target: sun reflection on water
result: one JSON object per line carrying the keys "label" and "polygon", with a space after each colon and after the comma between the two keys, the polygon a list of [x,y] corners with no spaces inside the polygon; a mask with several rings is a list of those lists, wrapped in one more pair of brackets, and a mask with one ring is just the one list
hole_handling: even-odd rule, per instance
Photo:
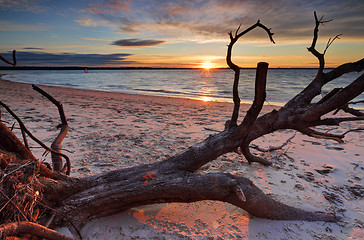
{"label": "sun reflection on water", "polygon": [[201,99],[199,100],[205,101],[203,102],[208,102],[213,100],[213,98],[208,96],[203,96],[199,98]]}

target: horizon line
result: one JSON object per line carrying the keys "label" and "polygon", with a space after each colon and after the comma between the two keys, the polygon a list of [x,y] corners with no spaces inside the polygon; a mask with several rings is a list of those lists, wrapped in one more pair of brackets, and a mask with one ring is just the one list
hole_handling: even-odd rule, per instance
{"label": "horizon line", "polygon": [[[136,70],[140,69],[147,70],[179,70],[177,69],[184,70],[182,69],[190,70],[194,70],[198,69],[207,71],[220,70],[231,69],[228,67],[223,67],[213,68],[207,69],[199,67],[96,67],[76,66],[0,66],[0,70],[83,70],[87,69],[88,70]],[[318,67],[272,67],[268,69],[283,69],[281,70],[288,69],[318,69]],[[256,69],[256,67],[240,67],[240,69]],[[334,69],[331,67],[327,67],[329,68],[324,68],[327,69]]]}

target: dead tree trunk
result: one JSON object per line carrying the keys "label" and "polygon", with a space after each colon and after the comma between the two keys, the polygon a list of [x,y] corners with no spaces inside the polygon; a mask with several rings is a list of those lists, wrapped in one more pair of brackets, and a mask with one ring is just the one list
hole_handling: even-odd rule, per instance
{"label": "dead tree trunk", "polygon": [[[18,207],[19,213],[13,221],[22,221],[33,222],[34,227],[42,227],[37,224],[48,225],[52,220],[53,226],[65,225],[74,230],[79,228],[91,218],[107,216],[137,206],[154,203],[177,202],[191,202],[203,200],[215,200],[228,202],[245,210],[254,216],[272,219],[319,221],[336,221],[337,217],[332,214],[310,212],[292,207],[276,201],[265,194],[248,179],[225,173],[200,174],[195,172],[205,164],[228,152],[236,152],[239,148],[248,161],[269,165],[269,162],[250,153],[249,144],[255,139],[280,129],[295,129],[307,135],[341,141],[343,136],[318,132],[312,128],[319,125],[337,125],[341,122],[363,120],[363,116],[339,118],[322,118],[325,114],[343,106],[364,91],[364,73],[343,89],[334,91],[316,103],[312,102],[313,98],[320,94],[322,86],[345,73],[364,70],[364,59],[353,63],[346,63],[324,74],[324,54],[318,53],[315,49],[318,27],[324,21],[318,20],[315,12],[315,26],[313,43],[309,49],[319,60],[319,67],[317,76],[305,89],[281,108],[258,117],[265,100],[265,92],[267,63],[259,63],[257,68],[256,89],[254,102],[241,123],[238,123],[240,100],[237,92],[239,77],[239,67],[231,62],[231,54],[234,43],[242,36],[258,26],[268,33],[269,38],[273,41],[271,31],[259,22],[241,33],[237,30],[234,36],[230,33],[231,42],[228,47],[227,60],[229,66],[235,71],[234,90],[234,107],[232,118],[227,122],[225,130],[209,137],[203,141],[163,161],[81,178],[76,178],[64,175],[55,165],[53,171],[41,164],[2,122],[0,122],[0,161],[4,181],[10,178],[12,172],[23,171],[28,177],[20,180],[27,184],[34,197],[42,200],[30,210]],[[31,225],[20,225],[16,228],[4,221],[0,228],[0,236],[24,234],[24,229],[32,228],[26,233],[35,234]],[[1,203],[17,206],[16,198],[12,198],[16,189],[11,189],[6,192],[1,191]],[[43,208],[43,217],[33,214]],[[52,235],[53,239],[62,239],[57,235]],[[15,161],[12,153],[19,154]],[[32,181],[28,182],[30,172]],[[19,165],[31,162],[27,166]]]}

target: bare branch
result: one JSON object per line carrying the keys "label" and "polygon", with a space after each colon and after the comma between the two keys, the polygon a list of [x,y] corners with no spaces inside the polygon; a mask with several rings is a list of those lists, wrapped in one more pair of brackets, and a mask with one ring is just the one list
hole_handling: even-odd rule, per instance
{"label": "bare branch", "polygon": [[239,80],[240,76],[240,67],[234,64],[231,59],[232,55],[232,50],[233,46],[238,40],[238,39],[244,35],[257,27],[264,29],[267,33],[270,39],[273,43],[275,43],[273,39],[273,33],[265,25],[261,24],[259,20],[258,20],[256,24],[255,24],[238,34],[238,32],[240,28],[240,26],[239,25],[234,37],[231,31],[229,34],[231,40],[229,45],[228,46],[226,61],[229,67],[235,72],[234,76],[233,91],[233,97],[234,107],[233,112],[230,123],[230,128],[236,126],[238,118],[240,106],[240,99],[238,91]]}
{"label": "bare branch", "polygon": [[332,70],[326,73],[325,72],[325,76],[323,84],[325,84],[333,80],[338,78],[343,75],[347,73],[354,72],[360,72],[364,70],[364,58],[356,62],[351,63],[347,63],[343,64]]}
{"label": "bare branch", "polygon": [[62,124],[64,125],[68,125],[63,108],[62,103],[58,101],[49,94],[37,86],[36,85],[32,85],[32,88],[36,91],[43,95],[44,96],[55,105],[56,105],[57,109],[58,109]]}
{"label": "bare branch", "polygon": [[307,49],[319,60],[319,65],[318,74],[316,75],[320,76],[323,72],[323,70],[325,66],[325,61],[324,56],[327,50],[333,42],[341,36],[341,34],[337,35],[331,40],[331,38],[329,39],[325,49],[323,53],[318,52],[316,49],[316,44],[318,39],[319,25],[324,25],[324,23],[330,22],[333,20],[323,20],[324,16],[322,16],[319,20],[317,17],[316,11],[314,11],[315,25],[314,31],[314,35],[311,46]]}
{"label": "bare branch", "polygon": [[289,143],[296,135],[296,131],[293,132],[295,133],[282,144],[278,146],[270,146],[270,147],[266,149],[260,148],[260,147],[255,145],[251,147],[259,151],[264,152],[269,152],[281,149]]}
{"label": "bare branch", "polygon": [[324,95],[324,96],[323,97],[323,98],[318,101],[317,104],[321,104],[323,103],[332,97],[337,93],[343,89],[344,88],[333,88],[335,89],[331,90],[332,91],[326,94],[325,95],[324,94],[321,94]]}
{"label": "bare branch", "polygon": [[364,129],[364,128],[355,128],[357,129],[352,129],[348,130],[342,134],[344,136],[349,133],[352,132],[356,132],[363,131]]}
{"label": "bare branch", "polygon": [[340,143],[341,143],[345,142],[341,139],[344,138],[344,135],[339,135],[327,133],[324,133],[308,128],[305,129],[299,130],[301,132],[309,136],[317,138],[325,139],[329,139],[334,140]]}
{"label": "bare branch", "polygon": [[254,100],[244,119],[240,125],[239,126],[239,130],[240,134],[248,134],[250,128],[257,118],[263,106],[264,102],[266,98],[266,79],[268,67],[268,63],[263,62],[259,62],[257,66],[256,72],[255,89],[255,95]]}
{"label": "bare branch", "polygon": [[347,104],[355,104],[364,103],[364,100],[360,101],[352,101]]}
{"label": "bare branch", "polygon": [[34,236],[51,240],[75,240],[75,239],[45,227],[33,222],[21,221],[23,222],[9,223],[1,225],[0,226],[0,235],[1,239],[7,239],[7,237],[20,235],[21,234],[29,234],[33,236]]}
{"label": "bare branch", "polygon": [[0,55],[0,60],[4,61],[5,63],[15,66],[17,65],[16,54],[16,50],[13,50],[12,57],[13,55],[13,62],[11,62],[6,59]]}
{"label": "bare branch", "polygon": [[[320,24],[324,25],[324,23],[331,22],[332,20],[333,19],[327,20],[322,20],[324,19],[324,15],[323,14],[319,21],[320,23]],[[316,12],[314,12],[315,16],[316,21],[317,19]]]}
{"label": "bare branch", "polygon": [[243,23],[240,23],[235,33],[235,38],[237,36],[242,24]]}
{"label": "bare branch", "polygon": [[364,113],[359,110],[349,107],[347,103],[346,105],[343,105],[345,106],[339,108],[333,113],[334,115],[338,113],[341,109],[342,110],[347,113],[349,113],[355,116],[364,116]]}
{"label": "bare branch", "polygon": [[[63,170],[62,169],[62,160],[61,155],[53,153],[55,152],[60,153],[61,153],[61,144],[63,140],[66,136],[69,128],[65,115],[62,104],[54,98],[49,94],[40,88],[34,85],[32,85],[33,89],[38,92],[44,96],[55,105],[58,109],[61,120],[61,124],[59,127],[61,128],[60,132],[56,138],[54,140],[51,146],[51,148],[55,151],[53,152],[52,151],[52,156],[53,170],[58,172]],[[70,161],[66,159],[66,167],[67,165],[66,171],[67,175],[69,175],[71,166]]]}
{"label": "bare branch", "polygon": [[25,147],[29,150],[30,150],[29,145],[27,140],[26,135],[23,129],[21,127],[21,131],[24,143]]}
{"label": "bare branch", "polygon": [[339,34],[337,35],[331,40],[331,38],[329,38],[329,39],[326,46],[324,51],[323,54],[324,56],[327,50],[336,39],[341,39],[339,37],[343,34]]}
{"label": "bare branch", "polygon": [[[56,152],[52,149],[47,146],[41,141],[34,136],[25,126],[24,124],[18,116],[5,104],[1,101],[0,100],[0,105],[1,105],[17,120],[20,126],[28,136],[36,142],[45,149],[56,154],[58,154],[65,158],[66,161],[70,162],[68,156],[65,155],[61,153],[57,152]],[[44,168],[46,168],[45,165]],[[70,173],[66,174],[69,175],[69,174]]]}
{"label": "bare branch", "polygon": [[323,21],[323,16],[322,16],[319,21],[317,17],[316,11],[314,12],[315,22],[314,35],[311,46],[307,49],[319,60],[319,63],[318,76],[322,74],[323,73],[324,65],[325,65],[324,54],[319,53],[316,49],[316,45],[318,38],[319,25],[322,24],[328,21]]}
{"label": "bare branch", "polygon": [[263,165],[265,165],[267,166],[272,164],[263,158],[253,155],[250,151],[249,145],[245,146],[243,146],[242,145],[241,150],[244,156],[247,160],[250,165],[253,162],[257,162]]}
{"label": "bare branch", "polygon": [[343,106],[356,97],[361,94],[364,90],[364,73],[355,80],[350,84],[344,88],[336,92],[323,102],[320,102],[309,107],[306,112],[302,114],[303,118],[308,122],[317,120],[323,115],[329,112],[333,111],[339,107]]}

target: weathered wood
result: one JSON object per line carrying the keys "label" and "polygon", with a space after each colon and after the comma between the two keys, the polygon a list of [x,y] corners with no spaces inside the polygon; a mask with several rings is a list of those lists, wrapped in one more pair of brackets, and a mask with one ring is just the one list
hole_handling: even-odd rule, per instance
{"label": "weathered wood", "polygon": [[[147,204],[173,202],[192,202],[204,200],[215,200],[227,202],[237,206],[247,211],[252,215],[269,219],[319,221],[336,221],[337,219],[334,215],[321,213],[315,213],[291,207],[273,200],[269,196],[265,194],[248,179],[243,177],[237,177],[230,174],[220,173],[215,173],[203,175],[187,171],[178,171],[165,173],[155,166],[162,168],[161,164],[152,164],[154,165],[143,166],[119,170],[86,178],[80,179],[77,194],[73,194],[61,201],[63,206],[57,210],[65,215],[70,217],[75,225],[79,227],[92,218],[108,216],[130,208]],[[236,192],[237,187],[241,190],[246,198],[243,201]],[[149,179],[146,183],[144,176],[148,173],[153,173],[154,178]],[[163,163],[168,165],[168,160]]]}
{"label": "weathered wood", "polygon": [[[45,177],[47,177],[57,179],[61,179],[62,175],[57,174],[48,168],[38,161],[34,156],[23,144],[16,136],[13,132],[0,121],[0,149],[5,150],[5,152],[16,153],[19,157],[20,159],[25,160],[30,162],[34,162],[38,165],[40,173]],[[2,161],[2,163],[5,166],[6,163]]]}
{"label": "weathered wood", "polygon": [[17,222],[0,225],[0,238],[3,239],[10,239],[7,237],[11,236],[15,236],[23,234],[25,234],[51,240],[75,240],[75,238],[72,238],[60,233],[32,222],[27,222],[23,221],[21,222]]}
{"label": "weathered wood", "polygon": [[[56,106],[59,112],[61,123],[58,127],[60,128],[60,132],[54,140],[51,145],[51,149],[53,150],[51,153],[52,158],[53,170],[57,172],[61,172],[63,168],[61,150],[61,144],[63,140],[66,136],[69,128],[66,117],[64,111],[62,103],[61,103],[55,99],[50,95],[37,86],[33,85],[32,84],[32,88],[44,96]],[[68,175],[70,174],[71,166],[69,158],[65,158],[66,162],[66,174]]]}
{"label": "weathered wood", "polygon": [[239,39],[241,37],[247,33],[258,27],[264,29],[267,33],[271,41],[271,42],[275,43],[273,39],[273,34],[265,25],[261,24],[259,20],[258,20],[256,24],[255,24],[243,31],[239,33],[240,27],[242,26],[239,26],[234,35],[230,31],[229,34],[230,38],[230,42],[228,46],[226,58],[227,65],[234,71],[233,93],[233,97],[234,107],[231,119],[229,123],[229,127],[233,127],[237,125],[238,116],[239,116],[240,103],[240,99],[238,91],[238,88],[240,76],[240,67],[233,63],[232,60],[232,50],[234,45]]}
{"label": "weathered wood", "polygon": [[[24,132],[32,139],[45,149],[50,152],[56,155],[62,156],[66,160],[68,168],[67,169],[67,175],[69,175],[70,171],[70,161],[67,155],[64,154],[59,151],[56,151],[51,148],[50,148],[37,138],[29,131],[21,120],[6,104],[1,101],[0,100],[0,105],[4,107],[17,121],[20,127],[22,132]],[[59,144],[58,148],[59,147],[61,142],[66,135],[68,129],[68,125],[65,125],[63,131],[61,130],[60,134],[59,135],[55,140],[57,144]]]}

